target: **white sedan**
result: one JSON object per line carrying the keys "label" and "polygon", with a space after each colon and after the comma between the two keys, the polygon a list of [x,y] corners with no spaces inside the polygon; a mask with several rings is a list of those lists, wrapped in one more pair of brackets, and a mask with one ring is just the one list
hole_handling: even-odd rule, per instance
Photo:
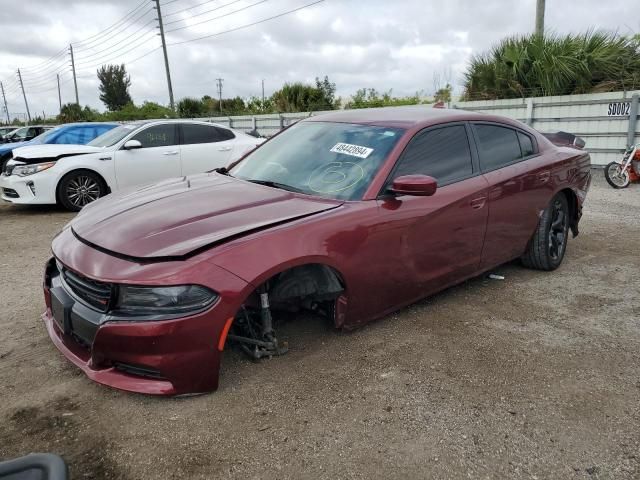
{"label": "white sedan", "polygon": [[69,210],[78,211],[87,204],[113,191],[151,183],[168,178],[200,173],[226,166],[260,144],[263,140],[220,125],[204,122],[180,120],[169,121],[142,121],[120,126],[98,137],[87,145],[47,145],[27,146],[14,150],[13,159],[8,162],[0,178],[1,197],[5,201],[22,204],[60,204]]}

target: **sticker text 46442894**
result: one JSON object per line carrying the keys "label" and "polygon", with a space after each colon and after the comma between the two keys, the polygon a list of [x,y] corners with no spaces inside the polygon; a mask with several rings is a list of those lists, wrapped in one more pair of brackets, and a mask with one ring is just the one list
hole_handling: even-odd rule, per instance
{"label": "sticker text 46442894", "polygon": [[366,158],[372,153],[374,149],[362,146],[344,143],[338,143],[330,149],[331,152],[343,154],[361,158]]}

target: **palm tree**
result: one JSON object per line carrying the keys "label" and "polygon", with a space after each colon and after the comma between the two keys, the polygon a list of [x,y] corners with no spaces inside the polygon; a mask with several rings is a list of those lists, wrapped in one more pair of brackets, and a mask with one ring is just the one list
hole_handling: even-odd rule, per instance
{"label": "palm tree", "polygon": [[465,75],[465,99],[489,99],[572,94],[634,89],[640,87],[640,40],[605,32],[589,31],[583,34],[560,36],[553,34],[520,36],[505,39],[486,53],[473,57]]}

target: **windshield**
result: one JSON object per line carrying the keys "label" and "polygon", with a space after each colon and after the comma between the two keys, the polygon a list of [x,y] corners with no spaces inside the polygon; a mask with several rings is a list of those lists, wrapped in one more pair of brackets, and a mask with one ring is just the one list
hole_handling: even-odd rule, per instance
{"label": "windshield", "polygon": [[356,200],[361,198],[387,156],[404,132],[404,129],[342,123],[316,122],[299,122],[250,154],[232,170],[231,174],[245,180],[269,184],[280,188],[338,199]]}
{"label": "windshield", "polygon": [[60,126],[53,128],[44,132],[33,139],[30,144],[41,144],[45,143],[46,139],[56,132],[58,132],[62,127],[63,126]]}
{"label": "windshield", "polygon": [[139,128],[140,124],[128,124],[126,125],[122,125],[112,129],[96,138],[87,144],[90,146],[101,147],[109,147],[114,145],[120,141],[133,131]]}
{"label": "windshield", "polygon": [[11,138],[14,139],[23,139],[26,137],[29,127],[23,127],[13,131],[11,134]]}

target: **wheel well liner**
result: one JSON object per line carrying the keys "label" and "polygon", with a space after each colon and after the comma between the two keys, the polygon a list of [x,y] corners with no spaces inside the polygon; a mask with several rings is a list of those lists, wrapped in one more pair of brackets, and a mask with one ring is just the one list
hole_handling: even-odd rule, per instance
{"label": "wheel well liner", "polygon": [[269,286],[269,294],[272,301],[277,302],[310,297],[327,299],[336,297],[345,290],[345,283],[341,274],[332,267],[325,264],[317,263],[311,263],[296,266],[285,270],[273,276],[268,280]]}
{"label": "wheel well liner", "polygon": [[569,226],[572,232],[574,238],[579,234],[578,225],[581,216],[581,209],[578,203],[578,199],[576,194],[571,188],[565,188],[558,192],[564,194],[568,201],[570,221]]}

